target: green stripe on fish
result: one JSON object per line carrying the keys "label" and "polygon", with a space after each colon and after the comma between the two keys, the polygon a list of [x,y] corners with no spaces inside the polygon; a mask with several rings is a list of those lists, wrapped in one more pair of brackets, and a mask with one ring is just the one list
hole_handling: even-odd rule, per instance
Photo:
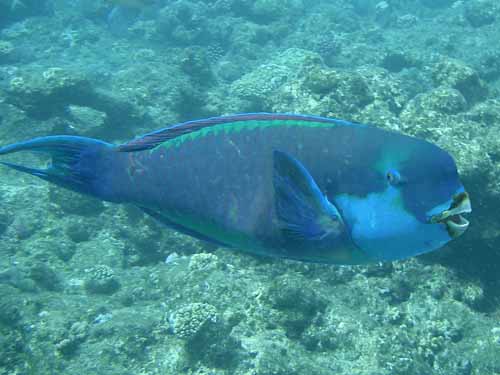
{"label": "green stripe on fish", "polygon": [[48,168],[37,168],[1,161],[4,165],[19,171],[31,174],[55,184],[108,201],[135,205],[150,215],[180,232],[221,245],[254,253],[315,262],[351,264],[402,259],[437,249],[465,232],[469,223],[462,215],[471,211],[470,201],[459,178],[454,160],[447,152],[426,141],[378,128],[335,119],[289,114],[252,113],[191,121],[171,126],[116,146],[92,139],[70,136],[44,137],[0,147],[0,156],[23,151],[47,153],[51,160]]}
{"label": "green stripe on fish", "polygon": [[184,143],[190,141],[194,141],[199,138],[211,135],[238,133],[242,131],[249,131],[259,129],[263,129],[271,127],[306,127],[311,128],[332,127],[339,126],[339,124],[307,121],[281,120],[274,120],[270,121],[262,120],[252,120],[254,121],[225,123],[214,126],[207,127],[185,134],[179,136],[161,143],[151,150],[152,152],[160,148],[169,149],[181,146]]}
{"label": "green stripe on fish", "polygon": [[[231,132],[247,129],[264,128],[278,126],[311,127],[334,127],[340,125],[347,126],[364,127],[365,125],[357,123],[348,122],[343,120],[312,116],[288,114],[253,113],[230,116],[217,117],[201,120],[190,121],[168,127],[148,134],[118,146],[118,150],[126,152],[146,150],[154,148],[166,141],[182,137],[189,134],[196,138],[184,138],[187,139],[195,139],[201,134],[210,134],[213,130],[216,134],[220,131],[226,129],[220,127],[228,124],[231,128]],[[208,130],[208,133],[198,133],[203,129]]]}

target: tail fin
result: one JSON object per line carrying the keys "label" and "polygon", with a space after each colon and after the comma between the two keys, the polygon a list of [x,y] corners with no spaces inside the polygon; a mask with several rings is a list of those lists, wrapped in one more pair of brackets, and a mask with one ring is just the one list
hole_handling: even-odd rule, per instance
{"label": "tail fin", "polygon": [[26,151],[46,153],[52,157],[51,164],[45,169],[32,168],[7,162],[0,162],[2,164],[19,171],[31,174],[47,181],[78,192],[100,197],[104,199],[105,186],[102,186],[104,174],[109,168],[109,164],[114,146],[105,142],[89,138],[74,136],[49,136],[36,138],[26,141],[0,147],[0,155]]}

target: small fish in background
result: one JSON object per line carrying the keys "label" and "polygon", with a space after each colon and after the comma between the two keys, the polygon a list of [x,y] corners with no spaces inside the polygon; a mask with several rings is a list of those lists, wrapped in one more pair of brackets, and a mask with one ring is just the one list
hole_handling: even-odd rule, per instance
{"label": "small fish in background", "polygon": [[454,160],[447,152],[426,141],[371,126],[324,117],[290,114],[251,113],[185,122],[153,132],[121,145],[114,145],[98,140],[74,136],[48,136],[0,147],[0,156],[23,151],[41,152],[52,156],[51,164],[44,170],[6,162],[1,164],[69,189],[111,202],[132,204],[162,223],[182,233],[223,246],[258,254],[322,263],[353,264],[403,259],[438,249],[467,230],[469,223],[462,215],[471,212],[470,200],[459,178]]}
{"label": "small fish in background", "polygon": [[127,32],[128,28],[135,22],[142,11],[150,5],[154,4],[154,0],[110,0],[110,2],[113,6],[107,17],[107,23],[111,32],[116,35],[122,35]]}

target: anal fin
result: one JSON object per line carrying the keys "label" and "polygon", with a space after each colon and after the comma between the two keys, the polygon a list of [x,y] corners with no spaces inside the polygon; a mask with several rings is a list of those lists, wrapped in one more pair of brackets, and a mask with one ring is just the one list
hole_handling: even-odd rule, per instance
{"label": "anal fin", "polygon": [[160,213],[154,210],[144,207],[139,207],[142,211],[160,223],[168,227],[186,235],[193,237],[197,239],[217,245],[217,246],[228,247],[228,245],[191,229],[179,224],[174,222],[166,217]]}

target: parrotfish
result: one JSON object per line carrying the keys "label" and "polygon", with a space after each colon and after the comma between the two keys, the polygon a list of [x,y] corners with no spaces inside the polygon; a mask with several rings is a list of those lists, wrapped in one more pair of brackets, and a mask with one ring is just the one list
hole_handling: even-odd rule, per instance
{"label": "parrotfish", "polygon": [[125,143],[116,145],[89,138],[63,135],[41,137],[1,147],[0,155],[26,151],[47,153],[52,161],[47,168],[34,168],[8,162],[2,164],[66,188],[107,201],[134,205],[164,224],[185,234],[226,247],[257,254],[319,263],[350,264],[398,260],[436,250],[465,232],[470,223],[461,215],[471,212],[470,199],[460,180],[454,160],[446,151],[427,141],[372,126],[331,118],[291,114],[251,113],[184,122],[147,134]]}

